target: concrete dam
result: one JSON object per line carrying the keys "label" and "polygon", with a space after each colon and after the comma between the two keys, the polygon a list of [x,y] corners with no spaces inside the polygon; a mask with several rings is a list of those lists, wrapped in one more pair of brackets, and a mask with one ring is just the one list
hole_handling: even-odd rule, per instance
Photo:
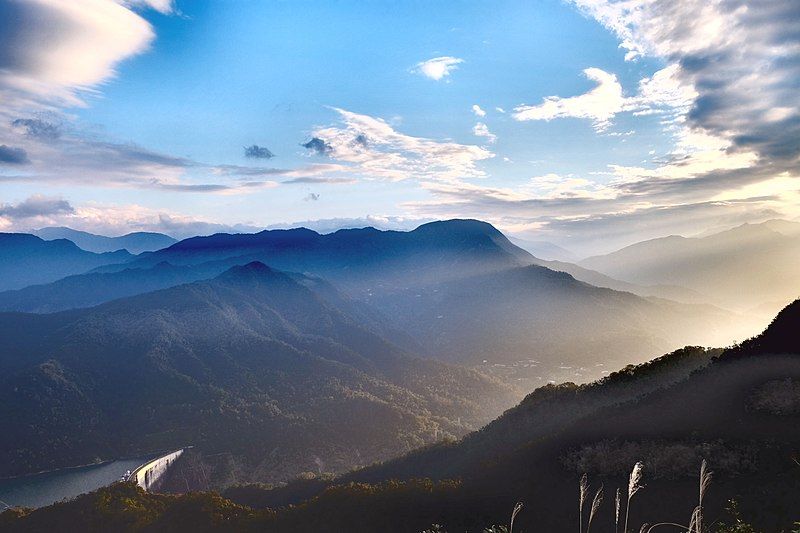
{"label": "concrete dam", "polygon": [[162,456],[156,458],[140,466],[133,471],[128,478],[128,481],[135,483],[146,491],[157,490],[164,475],[172,464],[182,455],[187,448],[183,448]]}

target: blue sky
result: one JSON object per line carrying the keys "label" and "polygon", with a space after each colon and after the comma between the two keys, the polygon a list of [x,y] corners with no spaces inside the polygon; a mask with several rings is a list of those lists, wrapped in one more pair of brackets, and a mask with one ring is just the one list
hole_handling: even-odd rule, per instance
{"label": "blue sky", "polygon": [[[180,235],[224,229],[246,230],[299,221],[323,229],[368,223],[386,227],[412,227],[424,220],[457,216],[483,218],[512,233],[554,242],[588,253],[670,233],[688,233],[776,217],[795,217],[797,146],[786,139],[797,126],[798,104],[794,85],[797,34],[788,29],[799,8],[789,0],[736,10],[738,2],[643,2],[635,11],[616,1],[327,2],[78,0],[70,8],[50,0],[0,0],[0,13],[13,30],[0,37],[0,95],[6,103],[0,128],[0,229],[21,230],[58,223],[111,234],[150,228]],[[766,69],[781,82],[742,87],[743,68]],[[245,158],[245,146],[267,148],[272,158]],[[301,146],[315,137],[324,149],[316,151]],[[54,136],[40,135],[42,125],[53,125]],[[735,49],[742,57],[731,59],[725,52]],[[716,53],[723,61],[702,61]],[[738,117],[723,126],[722,116]]]}

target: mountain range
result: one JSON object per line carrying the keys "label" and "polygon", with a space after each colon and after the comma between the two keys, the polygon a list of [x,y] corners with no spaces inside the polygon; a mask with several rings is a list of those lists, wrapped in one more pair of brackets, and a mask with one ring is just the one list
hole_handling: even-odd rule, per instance
{"label": "mountain range", "polygon": [[722,232],[695,238],[672,236],[641,242],[606,255],[591,257],[579,262],[580,266],[601,272],[616,279],[637,284],[654,285],[678,285],[705,295],[707,301],[735,310],[752,310],[773,314],[800,293],[800,271],[796,267],[800,259],[800,223],[781,220],[773,220],[758,224],[747,224]]}
{"label": "mountain range", "polygon": [[93,308],[50,314],[0,314],[0,331],[9,342],[0,356],[0,417],[7,425],[0,439],[0,477],[193,444],[219,457],[210,474],[218,484],[235,480],[282,480],[308,470],[340,471],[389,457],[447,436],[459,436],[497,414],[513,398],[507,387],[474,371],[418,358],[408,350],[415,341],[394,329],[374,311],[346,297],[321,279],[276,271],[258,262],[234,267],[214,279],[116,300]]}
{"label": "mountain range", "polygon": [[47,241],[33,235],[14,233],[0,233],[0,290],[19,289],[30,285],[48,283],[70,275],[84,273],[99,266],[115,263],[123,263],[130,260],[133,256],[125,250],[97,254],[83,250],[70,241],[63,239]]}
{"label": "mountain range", "polygon": [[[119,298],[213,277],[234,266],[257,260],[278,269],[306,273],[326,279],[353,298],[390,317],[394,327],[419,341],[415,353],[475,367],[526,390],[552,380],[599,378],[609,369],[687,344],[722,345],[756,330],[749,319],[706,305],[690,305],[591,286],[558,269],[603,282],[611,279],[571,264],[543,261],[512,244],[503,234],[489,224],[472,220],[453,220],[426,224],[411,232],[381,231],[370,228],[340,231],[324,235],[305,229],[273,230],[252,234],[222,234],[188,239],[158,251],[145,253],[48,284],[0,293],[0,310],[41,313],[88,307]],[[636,286],[618,282],[608,284],[625,288]]]}

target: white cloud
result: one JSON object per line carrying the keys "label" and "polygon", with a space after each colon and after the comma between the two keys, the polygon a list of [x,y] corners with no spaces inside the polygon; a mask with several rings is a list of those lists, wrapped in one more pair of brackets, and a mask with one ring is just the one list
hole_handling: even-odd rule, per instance
{"label": "white cloud", "polygon": [[330,148],[328,156],[334,160],[348,165],[349,170],[370,179],[383,179],[393,181],[409,179],[444,181],[456,181],[468,178],[483,177],[484,173],[477,165],[479,161],[494,157],[494,153],[482,147],[407,135],[396,131],[386,120],[335,108],[342,121],[342,125],[324,127],[314,130],[311,135],[324,141]]}
{"label": "white cloud", "polygon": [[163,14],[168,14],[172,13],[174,9],[173,0],[125,0],[124,3],[133,7],[148,7],[157,11]]}
{"label": "white cloud", "polygon": [[122,61],[147,49],[155,36],[153,29],[147,21],[125,6],[112,0],[33,0],[22,2],[15,0],[0,0],[5,20],[0,21],[0,50],[0,95],[7,104],[62,104],[77,105],[81,103],[80,95],[114,76],[116,66]]}
{"label": "white cloud", "polygon": [[342,218],[307,220],[270,225],[265,229],[283,229],[303,227],[322,233],[331,233],[344,228],[357,228],[372,227],[382,230],[410,231],[423,224],[435,220],[429,217],[417,217],[374,215],[368,215],[364,217],[352,218]]}
{"label": "white cloud", "polygon": [[607,199],[611,199],[616,196],[616,192],[610,188],[587,179],[571,176],[563,176],[553,173],[531,178],[526,189],[536,197],[541,199],[576,198]]}
{"label": "white cloud", "polygon": [[472,132],[476,136],[483,137],[487,139],[490,144],[494,144],[497,139],[496,135],[489,131],[488,127],[485,123],[479,122],[473,126]]}
{"label": "white cloud", "polygon": [[13,206],[5,206],[6,210],[13,209],[30,211],[29,216],[21,217],[8,216],[0,207],[0,231],[25,232],[49,226],[66,226],[79,230],[105,235],[120,235],[135,231],[150,231],[166,233],[179,239],[197,235],[206,235],[218,232],[250,232],[259,231],[264,228],[248,224],[226,224],[207,220],[195,216],[179,213],[171,209],[169,213],[137,204],[121,205],[92,202],[74,207],[64,199],[50,199],[43,197],[32,197]]}
{"label": "white cloud", "polygon": [[626,101],[623,95],[622,88],[615,75],[606,72],[598,68],[588,68],[583,71],[586,77],[598,84],[586,93],[576,96],[564,98],[557,96],[551,96],[545,97],[542,103],[537,105],[522,105],[515,108],[513,118],[518,121],[539,120],[548,121],[557,118],[571,117],[588,119],[592,121],[596,130],[603,131],[608,127],[613,116],[623,110]]}
{"label": "white cloud", "polygon": [[464,63],[463,59],[447,56],[441,56],[424,61],[417,64],[412,71],[420,74],[434,80],[438,81],[450,75],[452,71],[456,70],[459,64]]}
{"label": "white cloud", "polygon": [[479,117],[485,117],[486,115],[486,111],[482,109],[479,105],[475,104],[474,104],[471,109],[474,114]]}
{"label": "white cloud", "polygon": [[[663,70],[665,80],[657,80],[655,75],[650,81],[656,86],[649,97],[686,110],[685,127],[699,130],[728,141],[731,149],[753,149],[763,157],[792,160],[796,166],[800,157],[800,101],[797,97],[800,62],[799,10],[797,0],[777,0],[750,2],[739,0],[623,0],[570,0],[584,12],[617,34],[629,60],[648,54],[665,60],[670,66]],[[646,87],[641,87],[642,94],[648,92]]]}

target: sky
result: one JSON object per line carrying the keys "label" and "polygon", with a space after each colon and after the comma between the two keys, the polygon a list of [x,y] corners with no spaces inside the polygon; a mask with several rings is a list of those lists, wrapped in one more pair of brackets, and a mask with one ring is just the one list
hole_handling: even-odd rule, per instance
{"label": "sky", "polygon": [[111,235],[143,230],[162,231],[177,236],[303,225],[323,231],[370,225],[388,229],[409,229],[435,218],[479,218],[523,239],[554,242],[580,255],[606,252],[634,242],[671,234],[694,235],[747,222],[800,217],[800,7],[797,0],[574,0],[427,2],[420,1],[94,0],[0,0],[0,231],[25,231],[55,224]]}

